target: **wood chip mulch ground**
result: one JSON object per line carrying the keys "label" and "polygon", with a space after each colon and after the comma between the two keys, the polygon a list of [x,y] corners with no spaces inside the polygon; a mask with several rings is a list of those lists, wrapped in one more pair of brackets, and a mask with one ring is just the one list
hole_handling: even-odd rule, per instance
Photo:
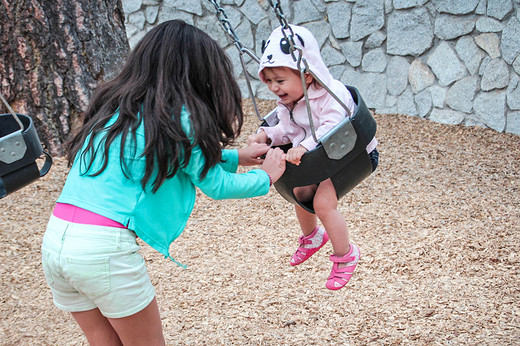
{"label": "wood chip mulch ground", "polygon": [[[507,345],[520,344],[520,136],[479,128],[438,124],[416,117],[377,113],[380,165],[377,171],[340,201],[340,208],[348,223],[353,241],[360,246],[362,258],[348,286],[334,293],[323,286],[330,271],[330,243],[303,265],[291,268],[289,260],[296,247],[300,232],[292,207],[273,188],[267,196],[244,200],[213,201],[199,193],[195,209],[185,231],[171,247],[173,258],[189,266],[185,271],[141,242],[142,251],[156,289],[167,345],[277,345],[452,344]],[[40,246],[46,223],[65,179],[67,168],[63,158],[57,158],[49,175],[27,187],[0,200],[0,345],[87,345],[86,339],[70,315],[55,308],[41,268]],[[244,146],[247,135],[255,131],[259,123],[252,111],[250,103],[246,101],[247,119],[239,144]],[[260,102],[259,107],[264,114],[273,107],[273,102]]]}

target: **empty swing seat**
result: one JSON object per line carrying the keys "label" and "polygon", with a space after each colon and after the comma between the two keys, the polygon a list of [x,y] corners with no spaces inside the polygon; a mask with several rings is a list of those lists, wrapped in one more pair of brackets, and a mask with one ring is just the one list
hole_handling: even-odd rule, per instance
{"label": "empty swing seat", "polygon": [[[11,193],[27,185],[45,175],[49,170],[52,164],[52,158],[48,153],[44,152],[32,120],[29,116],[21,114],[16,114],[17,120],[12,113],[0,114],[0,199]],[[43,154],[45,155],[45,162],[40,170],[35,160]],[[21,130],[18,120],[24,126]]]}
{"label": "empty swing seat", "polygon": [[[347,86],[357,106],[352,117],[348,117],[321,138],[316,148],[305,153],[301,159],[301,163],[297,166],[288,162],[286,166],[286,170],[282,176],[274,185],[276,189],[287,201],[299,205],[308,211],[314,213],[313,201],[298,201],[294,193],[294,188],[317,184],[330,178],[336,190],[338,200],[372,173],[372,163],[365,148],[374,137],[377,127],[376,122],[357,89],[351,86]],[[286,152],[291,145],[280,146]],[[267,126],[268,120],[263,125]]]}

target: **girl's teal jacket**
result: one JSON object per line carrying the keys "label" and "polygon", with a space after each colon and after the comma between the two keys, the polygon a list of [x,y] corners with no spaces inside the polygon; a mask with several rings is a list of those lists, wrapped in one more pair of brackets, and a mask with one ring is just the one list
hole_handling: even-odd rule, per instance
{"label": "girl's teal jacket", "polygon": [[[200,176],[205,160],[200,147],[196,146],[193,150],[188,165],[179,168],[175,176],[164,181],[156,192],[152,193],[151,182],[143,190],[141,182],[145,169],[145,158],[141,156],[145,145],[144,126],[142,121],[134,139],[129,135],[124,152],[125,160],[128,168],[123,171],[119,156],[121,143],[120,138],[114,141],[109,149],[108,164],[105,170],[100,174],[95,176],[91,175],[101,167],[103,150],[100,146],[93,165],[87,174],[86,169],[89,156],[82,157],[81,150],[75,159],[58,202],[71,204],[106,217],[125,225],[144,241],[165,256],[171,258],[169,251],[170,244],[181,234],[193,209],[197,187],[208,196],[215,199],[248,198],[267,194],[269,190],[269,178],[266,172],[257,168],[246,173],[235,173],[238,166],[238,152],[234,150],[222,150],[222,163],[211,168],[205,178],[201,180]],[[183,108],[181,119],[184,131],[190,133],[189,113]],[[95,145],[99,145],[102,136],[98,135],[95,139]],[[111,125],[117,118],[117,112],[107,125]]]}

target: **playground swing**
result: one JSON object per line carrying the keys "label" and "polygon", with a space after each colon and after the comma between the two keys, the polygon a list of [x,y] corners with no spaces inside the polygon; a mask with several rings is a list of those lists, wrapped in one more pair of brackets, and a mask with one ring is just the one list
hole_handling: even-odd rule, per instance
{"label": "playground swing", "polygon": [[[52,158],[42,147],[32,120],[29,116],[15,113],[2,95],[0,93],[0,97],[10,113],[0,114],[0,199],[15,191],[20,189],[48,173],[52,164]],[[45,160],[41,169],[39,169],[36,161],[42,154],[45,155]]]}
{"label": "playground swing", "polygon": [[[375,136],[377,125],[375,120],[363,100],[358,90],[352,86],[346,86],[350,92],[356,104],[356,111],[352,114],[346,106],[313,72],[309,67],[300,47],[295,44],[294,35],[277,0],[276,4],[269,0],[271,6],[280,22],[285,40],[289,43],[291,56],[295,61],[300,72],[312,135],[318,145],[304,154],[299,165],[287,163],[285,172],[274,185],[277,191],[289,202],[299,205],[309,212],[314,213],[313,200],[301,201],[295,196],[294,189],[299,187],[315,185],[330,178],[336,190],[338,200],[359,184],[372,173],[372,163],[365,148]],[[308,100],[307,89],[304,73],[310,73],[315,80],[346,110],[348,116],[318,140],[316,135]],[[234,41],[240,55],[242,66],[252,101],[257,115],[262,121],[261,126],[275,126],[278,122],[276,110],[272,111],[264,117],[259,116],[247,71],[242,56],[244,52],[252,56],[257,63],[261,61],[251,51],[245,50],[230,26],[224,11],[214,0],[209,0],[214,4],[217,10],[217,15],[227,33]],[[286,152],[292,145],[288,144],[280,147]],[[285,34],[288,29],[289,35]]]}

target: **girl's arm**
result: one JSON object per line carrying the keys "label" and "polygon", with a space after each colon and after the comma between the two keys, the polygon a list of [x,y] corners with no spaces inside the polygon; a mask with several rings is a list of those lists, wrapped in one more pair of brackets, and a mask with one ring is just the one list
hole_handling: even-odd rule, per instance
{"label": "girl's arm", "polygon": [[198,146],[193,149],[189,163],[183,170],[188,176],[192,183],[200,189],[203,193],[212,198],[217,200],[222,199],[245,198],[264,195],[270,190],[269,177],[265,171],[258,169],[252,170],[246,173],[237,174],[232,172],[236,171],[238,164],[238,150],[229,150],[224,154],[226,161],[221,164],[216,165],[210,169],[204,179],[200,179],[200,174],[204,165],[205,159],[201,149]]}

